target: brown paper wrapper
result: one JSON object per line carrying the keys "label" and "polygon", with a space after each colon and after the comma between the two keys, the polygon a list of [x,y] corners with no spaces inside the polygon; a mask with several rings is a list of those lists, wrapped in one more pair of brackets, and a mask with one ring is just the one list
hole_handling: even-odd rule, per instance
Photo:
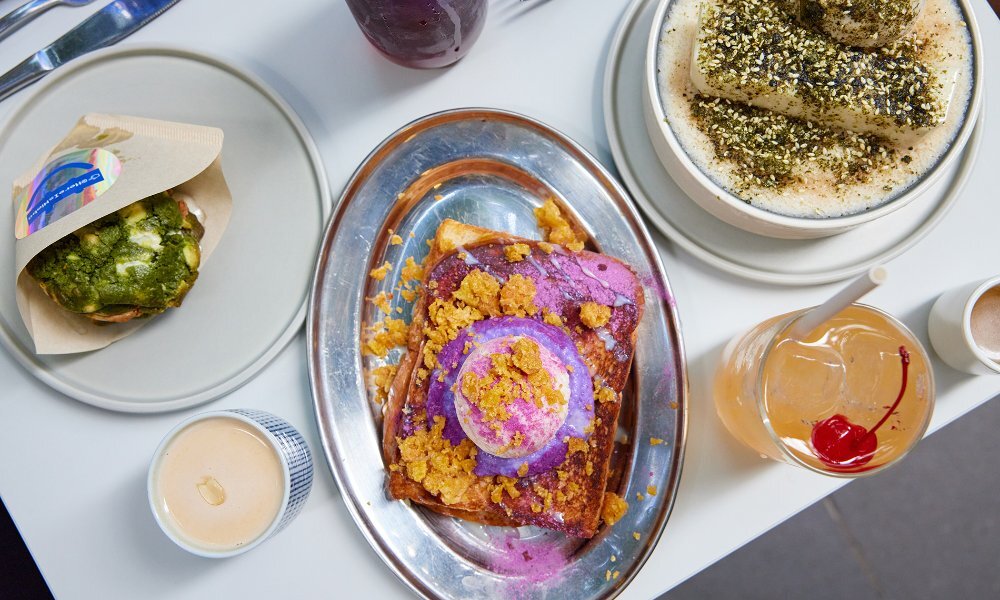
{"label": "brown paper wrapper", "polygon": [[88,114],[84,116],[64,139],[13,183],[13,197],[18,198],[31,184],[36,175],[53,158],[69,150],[101,148],[117,156],[122,166],[120,174],[112,186],[91,202],[17,241],[15,245],[16,298],[20,313],[38,354],[69,354],[100,349],[134,332],[148,322],[149,318],[134,319],[125,323],[99,324],[62,308],[44,293],[39,285],[24,269],[29,261],[41,251],[70,233],[134,202],[167,190],[174,190],[176,195],[189,197],[204,228],[201,244],[201,269],[217,245],[228,223],[232,200],[219,163],[224,133],[216,128],[117,115]]}

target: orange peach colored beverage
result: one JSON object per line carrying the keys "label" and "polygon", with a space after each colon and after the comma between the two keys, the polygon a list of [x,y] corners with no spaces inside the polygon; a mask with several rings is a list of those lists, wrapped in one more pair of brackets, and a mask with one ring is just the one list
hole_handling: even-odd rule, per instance
{"label": "orange peach colored beverage", "polygon": [[828,475],[850,477],[874,473],[902,458],[921,438],[929,422],[935,398],[933,375],[925,348],[904,325],[886,313],[866,305],[852,304],[799,341],[788,336],[790,327],[806,310],[778,316],[764,322],[728,344],[716,373],[714,391],[717,412],[728,430],[738,439],[765,457],[794,464]]}

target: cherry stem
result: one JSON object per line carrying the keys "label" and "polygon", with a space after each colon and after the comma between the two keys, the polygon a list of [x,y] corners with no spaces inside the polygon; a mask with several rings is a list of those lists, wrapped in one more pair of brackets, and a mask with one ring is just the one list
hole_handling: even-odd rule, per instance
{"label": "cherry stem", "polygon": [[904,395],[907,386],[908,368],[910,361],[910,356],[904,345],[900,346],[899,351],[902,367],[902,377],[901,386],[897,398],[887,412],[876,425],[869,430],[865,435],[858,439],[854,445],[859,447],[866,438],[874,435],[876,431],[885,423],[894,412],[900,403]]}

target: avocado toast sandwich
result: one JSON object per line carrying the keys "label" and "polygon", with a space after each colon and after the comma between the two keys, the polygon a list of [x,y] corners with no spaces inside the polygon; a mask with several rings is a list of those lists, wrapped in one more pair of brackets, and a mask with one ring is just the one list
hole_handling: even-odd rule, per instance
{"label": "avocado toast sandwich", "polygon": [[27,271],[53,301],[67,310],[98,322],[118,323],[163,312],[167,308],[179,306],[197,278],[201,257],[199,242],[204,232],[203,227],[184,202],[168,191],[135,202],[69,234],[36,255],[27,265]]}

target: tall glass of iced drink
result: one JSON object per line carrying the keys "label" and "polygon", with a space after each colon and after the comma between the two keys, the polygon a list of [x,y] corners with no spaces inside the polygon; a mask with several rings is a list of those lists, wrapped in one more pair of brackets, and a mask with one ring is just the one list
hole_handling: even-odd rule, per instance
{"label": "tall glass of iced drink", "polygon": [[934,378],[927,353],[919,341],[901,322],[881,310],[855,302],[804,336],[791,335],[796,321],[808,313],[808,309],[773,317],[728,344],[716,373],[714,393],[717,412],[731,434],[761,455],[832,476],[849,477],[872,474],[899,461],[923,435],[930,421],[935,395]]}

